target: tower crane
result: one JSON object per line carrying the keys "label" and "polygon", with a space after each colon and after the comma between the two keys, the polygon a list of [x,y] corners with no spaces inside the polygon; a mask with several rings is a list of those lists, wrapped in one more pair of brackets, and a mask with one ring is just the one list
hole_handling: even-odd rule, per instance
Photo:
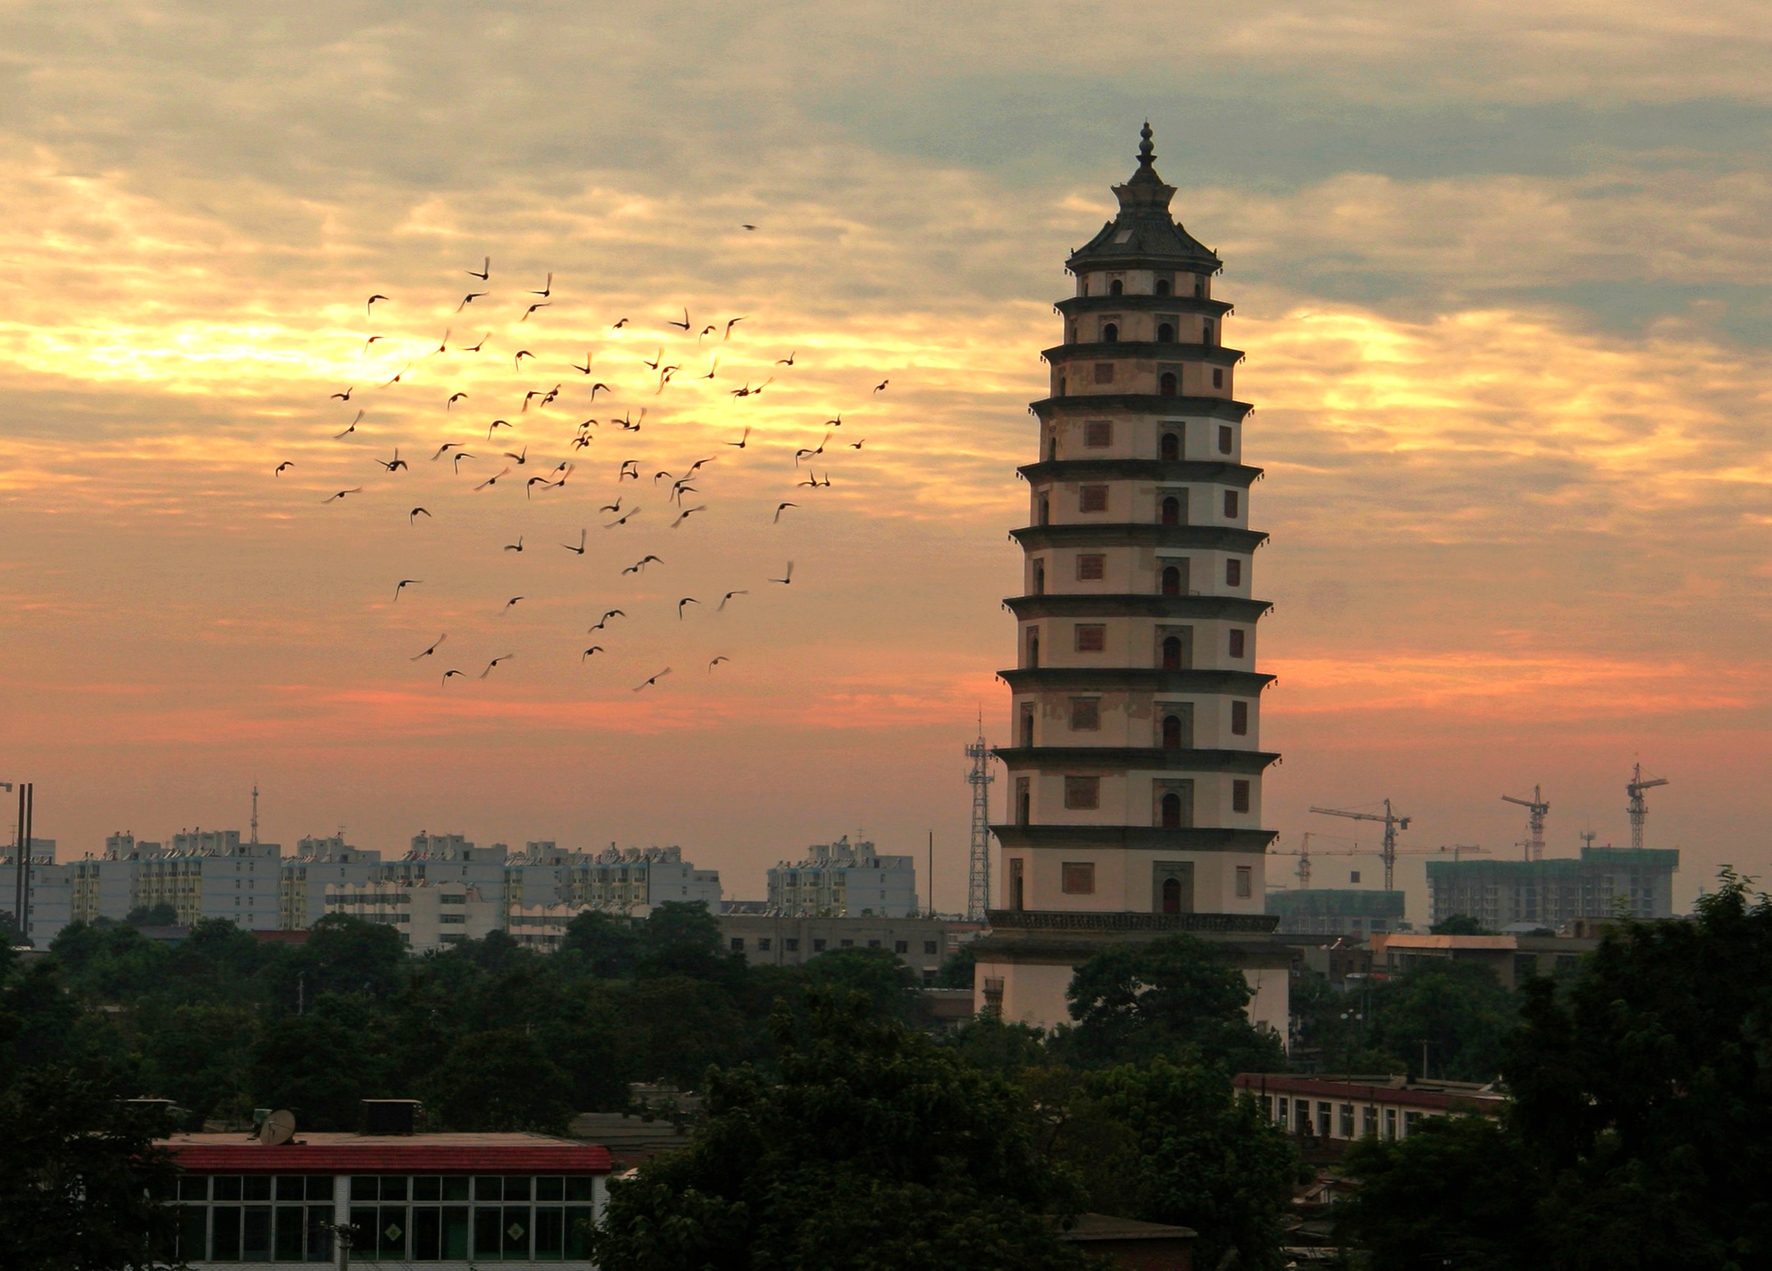
{"label": "tower crane", "polygon": [[[1296,851],[1275,850],[1269,853],[1275,855],[1295,855],[1298,859],[1296,872],[1300,889],[1308,889],[1311,884],[1311,860],[1313,853],[1311,845],[1312,832],[1304,832],[1301,836],[1301,847]],[[1329,838],[1337,842],[1348,843],[1352,846],[1342,848],[1318,849],[1314,855],[1355,856],[1364,854],[1356,841],[1318,834],[1317,839]]]}
{"label": "tower crane", "polygon": [[1526,847],[1526,860],[1538,861],[1543,859],[1545,821],[1550,805],[1542,799],[1541,786],[1535,785],[1532,798],[1526,799],[1509,796],[1501,796],[1502,800],[1529,809],[1529,837]]}
{"label": "tower crane", "polygon": [[1626,788],[1629,799],[1628,812],[1631,829],[1631,845],[1633,849],[1642,849],[1647,810],[1644,792],[1648,789],[1670,784],[1667,778],[1644,778],[1641,763],[1634,764],[1632,781],[1628,782]]}
{"label": "tower crane", "polygon": [[1397,831],[1408,828],[1412,817],[1394,815],[1391,802],[1388,798],[1383,801],[1384,811],[1383,815],[1372,813],[1312,806],[1309,810],[1314,813],[1333,815],[1351,819],[1378,822],[1384,824],[1383,848],[1381,854],[1384,866],[1385,891],[1393,890],[1393,876],[1397,853],[1396,842]]}

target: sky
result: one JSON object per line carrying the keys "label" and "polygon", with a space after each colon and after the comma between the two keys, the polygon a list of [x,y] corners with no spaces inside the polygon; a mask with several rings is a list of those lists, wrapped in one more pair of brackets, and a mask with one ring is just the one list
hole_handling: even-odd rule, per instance
{"label": "sky", "polygon": [[[738,898],[763,895],[763,869],[846,832],[922,860],[934,834],[937,907],[963,907],[969,740],[1005,738],[1018,554],[1005,532],[1024,521],[1043,348],[1058,341],[1064,258],[1108,218],[1147,117],[1179,220],[1220,253],[1250,424],[1256,593],[1276,604],[1262,631],[1264,748],[1283,752],[1263,795],[1279,851],[1374,848],[1372,827],[1309,813],[1394,800],[1409,850],[1470,843],[1515,858],[1525,815],[1499,798],[1544,789],[1552,856],[1629,837],[1623,788],[1634,762],[1671,783],[1650,793],[1649,845],[1682,848],[1681,905],[1727,865],[1766,874],[1772,630],[1772,258],[1772,28],[1750,3],[1490,3],[814,4],[117,3],[0,5],[0,780],[35,781],[37,832],[75,860],[118,829],[153,838],[191,827],[245,829],[255,780],[265,840],[329,834],[394,853],[418,830],[577,847],[679,844]],[[1317,856],[1317,885],[1376,882],[1372,856]],[[1421,918],[1423,860],[1406,857],[1398,874]],[[705,458],[680,506],[669,486]]]}

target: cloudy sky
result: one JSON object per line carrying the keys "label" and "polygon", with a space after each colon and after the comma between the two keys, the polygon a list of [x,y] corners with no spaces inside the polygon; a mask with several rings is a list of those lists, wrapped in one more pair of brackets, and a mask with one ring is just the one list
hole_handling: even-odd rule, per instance
{"label": "cloudy sky", "polygon": [[[1677,893],[1689,898],[1722,862],[1767,870],[1772,331],[1772,26],[1747,2],[1087,4],[215,4],[0,5],[0,427],[0,778],[37,781],[38,830],[76,858],[112,831],[244,826],[255,777],[267,839],[329,833],[390,850],[421,828],[509,842],[680,844],[740,896],[761,895],[764,866],[845,831],[909,852],[936,833],[938,904],[960,905],[967,798],[961,751],[977,725],[1002,738],[1018,555],[1003,533],[1026,517],[1021,484],[1065,254],[1100,227],[1148,115],[1179,217],[1222,255],[1251,426],[1258,593],[1267,597],[1265,745],[1286,755],[1265,789],[1282,847],[1350,828],[1306,810],[1390,798],[1417,817],[1406,844],[1476,843],[1512,856],[1524,822],[1499,795],[1545,788],[1554,854],[1628,837],[1622,786],[1635,760],[1673,783],[1652,795],[1651,844],[1686,850]],[[683,506],[707,508],[673,529],[669,482],[709,456]],[[1376,877],[1374,860],[1322,859],[1318,884]],[[524,392],[560,384],[555,402],[523,411]],[[564,487],[523,483],[572,462]],[[684,367],[661,392],[649,361]]]}

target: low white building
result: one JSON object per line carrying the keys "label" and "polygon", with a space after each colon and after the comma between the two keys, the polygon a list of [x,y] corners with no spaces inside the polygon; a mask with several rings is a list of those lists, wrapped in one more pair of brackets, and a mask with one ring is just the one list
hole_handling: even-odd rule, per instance
{"label": "low white building", "polygon": [[846,835],[834,843],[811,845],[806,856],[794,864],[783,862],[768,871],[768,908],[775,913],[792,915],[906,918],[919,913],[914,856],[879,856],[872,842],[850,843]]}
{"label": "low white building", "polygon": [[395,927],[410,952],[420,953],[438,950],[469,940],[482,939],[505,924],[501,902],[484,898],[478,887],[457,882],[399,881],[376,881],[368,883],[326,885],[325,912]]}

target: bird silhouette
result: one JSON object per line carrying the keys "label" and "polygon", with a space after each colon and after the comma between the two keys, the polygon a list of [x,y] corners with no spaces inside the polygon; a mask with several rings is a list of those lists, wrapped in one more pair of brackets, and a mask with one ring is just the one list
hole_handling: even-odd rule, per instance
{"label": "bird silhouette", "polygon": [[715,666],[723,662],[728,662],[732,659],[724,655],[720,655],[711,660],[708,665],[708,673],[710,673]]}
{"label": "bird silhouette", "polygon": [[508,654],[497,657],[489,661],[486,667],[480,674],[479,678],[484,679],[489,675],[490,671],[502,662],[513,658],[516,654]]}
{"label": "bird silhouette", "polygon": [[596,624],[589,628],[587,633],[606,628],[606,623],[610,618],[618,616],[626,617],[625,612],[619,609],[613,609],[605,612]]}
{"label": "bird silhouette", "polygon": [[604,651],[602,646],[593,645],[585,649],[581,654],[581,663],[587,659],[591,655]]}
{"label": "bird silhouette", "polygon": [[348,427],[339,434],[335,434],[333,439],[341,439],[345,436],[354,433],[357,424],[364,416],[367,411],[360,409],[356,416]]}
{"label": "bird silhouette", "polygon": [[800,507],[797,503],[784,501],[777,506],[772,524],[778,524],[782,513],[786,509]]}
{"label": "bird silhouette", "polygon": [[469,395],[465,392],[458,391],[450,396],[446,402],[446,411],[452,409],[454,403],[459,400],[467,399]]}
{"label": "bird silhouette", "polygon": [[465,676],[465,672],[455,669],[451,669],[444,672],[441,682],[446,685],[449,678],[456,676]]}
{"label": "bird silhouette", "polygon": [[583,366],[576,364],[568,364],[574,369],[586,375],[591,374],[591,365],[593,360],[591,352],[587,349],[586,362]]}
{"label": "bird silhouette", "polygon": [[458,352],[470,352],[477,353],[481,351],[485,341],[489,337],[490,333],[489,331],[482,336],[480,341],[472,346],[458,346]]}
{"label": "bird silhouette", "polygon": [[496,419],[489,425],[487,437],[489,441],[497,427],[504,427],[508,429],[514,429],[514,425],[508,421],[501,419]]}
{"label": "bird silhouette", "polygon": [[884,391],[889,383],[889,378],[888,380],[884,380],[871,391],[876,394]]}
{"label": "bird silhouette", "polygon": [[500,612],[500,616],[507,612],[520,601],[526,597],[519,595],[511,598],[506,602]]}
{"label": "bird silhouette", "polygon": [[509,473],[511,469],[507,466],[504,470],[475,487],[476,492],[483,490],[493,485],[501,478]]}
{"label": "bird silhouette", "polygon": [[519,453],[503,452],[504,456],[515,461],[518,466],[524,466],[526,463],[526,445]]}
{"label": "bird silhouette", "polygon": [[385,301],[390,300],[390,297],[379,293],[370,296],[366,303],[366,317],[370,315],[374,303],[381,301]]}
{"label": "bird silhouette", "polygon": [[390,473],[397,470],[404,469],[410,470],[408,464],[399,457],[399,451],[397,447],[393,457],[390,461],[373,460],[380,466]]}
{"label": "bird silhouette", "polygon": [[684,309],[684,320],[680,323],[673,320],[668,324],[679,328],[686,332],[690,330],[692,325],[689,319],[689,313],[686,307]]}
{"label": "bird silhouette", "polygon": [[740,316],[732,319],[727,322],[723,340],[729,340],[734,326],[739,322],[746,320],[746,316]]}
{"label": "bird silhouette", "polygon": [[467,293],[458,306],[457,313],[461,312],[465,307],[476,299],[482,298],[490,293],[485,292]]}
{"label": "bird silhouette", "polygon": [[631,319],[625,317],[612,325],[611,330],[616,330],[624,328]]}
{"label": "bird silhouette", "polygon": [[439,639],[426,649],[419,654],[414,656],[408,660],[417,661],[434,654],[437,649],[447,638],[447,633],[439,635]]}
{"label": "bird silhouette", "polygon": [[581,528],[581,539],[580,544],[575,547],[573,545],[564,543],[561,546],[581,556],[585,554],[585,549],[586,531]]}
{"label": "bird silhouette", "polygon": [[354,390],[354,386],[352,386],[342,393],[335,393],[330,395],[331,398],[343,401],[348,402]]}
{"label": "bird silhouette", "polygon": [[742,449],[746,448],[752,429],[748,425],[744,430],[740,440],[737,442],[729,442],[723,443],[732,447]]}
{"label": "bird silhouette", "polygon": [[721,612],[726,606],[727,602],[736,596],[749,594],[748,590],[735,590],[727,592],[722,598],[717,607],[717,612]]}
{"label": "bird silhouette", "polygon": [[519,535],[517,543],[513,544],[508,544],[504,546],[504,551],[514,551],[520,553],[524,551],[523,540],[523,536]]}
{"label": "bird silhouette", "polygon": [[637,693],[646,687],[655,685],[661,678],[671,673],[671,668],[667,666],[660,672],[650,677],[641,684],[635,687],[633,691]]}
{"label": "bird silhouette", "polygon": [[453,457],[454,471],[459,474],[459,464],[462,459],[469,458],[473,458],[470,452],[460,451]]}
{"label": "bird silhouette", "polygon": [[778,359],[775,364],[789,366],[793,366],[797,355],[797,349],[784,359]]}
{"label": "bird silhouette", "polygon": [[490,262],[490,258],[486,257],[481,271],[465,271],[468,275],[477,277],[484,281],[489,280]]}
{"label": "bird silhouette", "polygon": [[533,294],[541,296],[545,299],[551,296],[552,275],[550,271],[543,289],[537,290],[532,290],[527,294]]}
{"label": "bird silhouette", "polygon": [[372,335],[367,338],[364,346],[363,353],[366,354],[373,343],[378,342],[386,338],[383,334]]}
{"label": "bird silhouette", "polygon": [[648,563],[662,563],[661,559],[654,555],[647,555],[633,565],[626,568],[622,571],[623,575],[640,573]]}
{"label": "bird silhouette", "polygon": [[280,477],[281,472],[286,469],[293,467],[294,465],[293,461],[282,461],[274,470],[274,476]]}
{"label": "bird silhouette", "polygon": [[415,525],[417,515],[423,513],[428,519],[432,519],[432,515],[424,506],[415,506],[409,513],[409,524]]}
{"label": "bird silhouette", "polygon": [[343,500],[347,495],[361,492],[363,488],[361,486],[348,489],[342,490],[322,501],[328,503],[337,500]]}
{"label": "bird silhouette", "polygon": [[684,608],[687,604],[694,603],[699,605],[700,603],[695,597],[684,597],[677,602],[677,608],[679,620],[682,621]]}
{"label": "bird silhouette", "polygon": [[794,566],[794,562],[790,560],[787,563],[785,574],[786,576],[782,578],[771,578],[766,581],[787,585],[790,584]]}
{"label": "bird silhouette", "polygon": [[398,581],[393,599],[396,603],[400,597],[400,594],[406,586],[422,583],[423,580],[407,579]]}
{"label": "bird silhouette", "polygon": [[695,513],[706,510],[706,504],[682,510],[671,524],[671,528],[675,528]]}
{"label": "bird silhouette", "polygon": [[402,381],[404,375],[412,368],[409,364],[397,373],[388,381],[384,383],[381,387],[385,388]]}
{"label": "bird silhouette", "polygon": [[550,306],[551,302],[547,301],[543,301],[529,305],[519,322],[526,321],[528,317],[541,308]]}

